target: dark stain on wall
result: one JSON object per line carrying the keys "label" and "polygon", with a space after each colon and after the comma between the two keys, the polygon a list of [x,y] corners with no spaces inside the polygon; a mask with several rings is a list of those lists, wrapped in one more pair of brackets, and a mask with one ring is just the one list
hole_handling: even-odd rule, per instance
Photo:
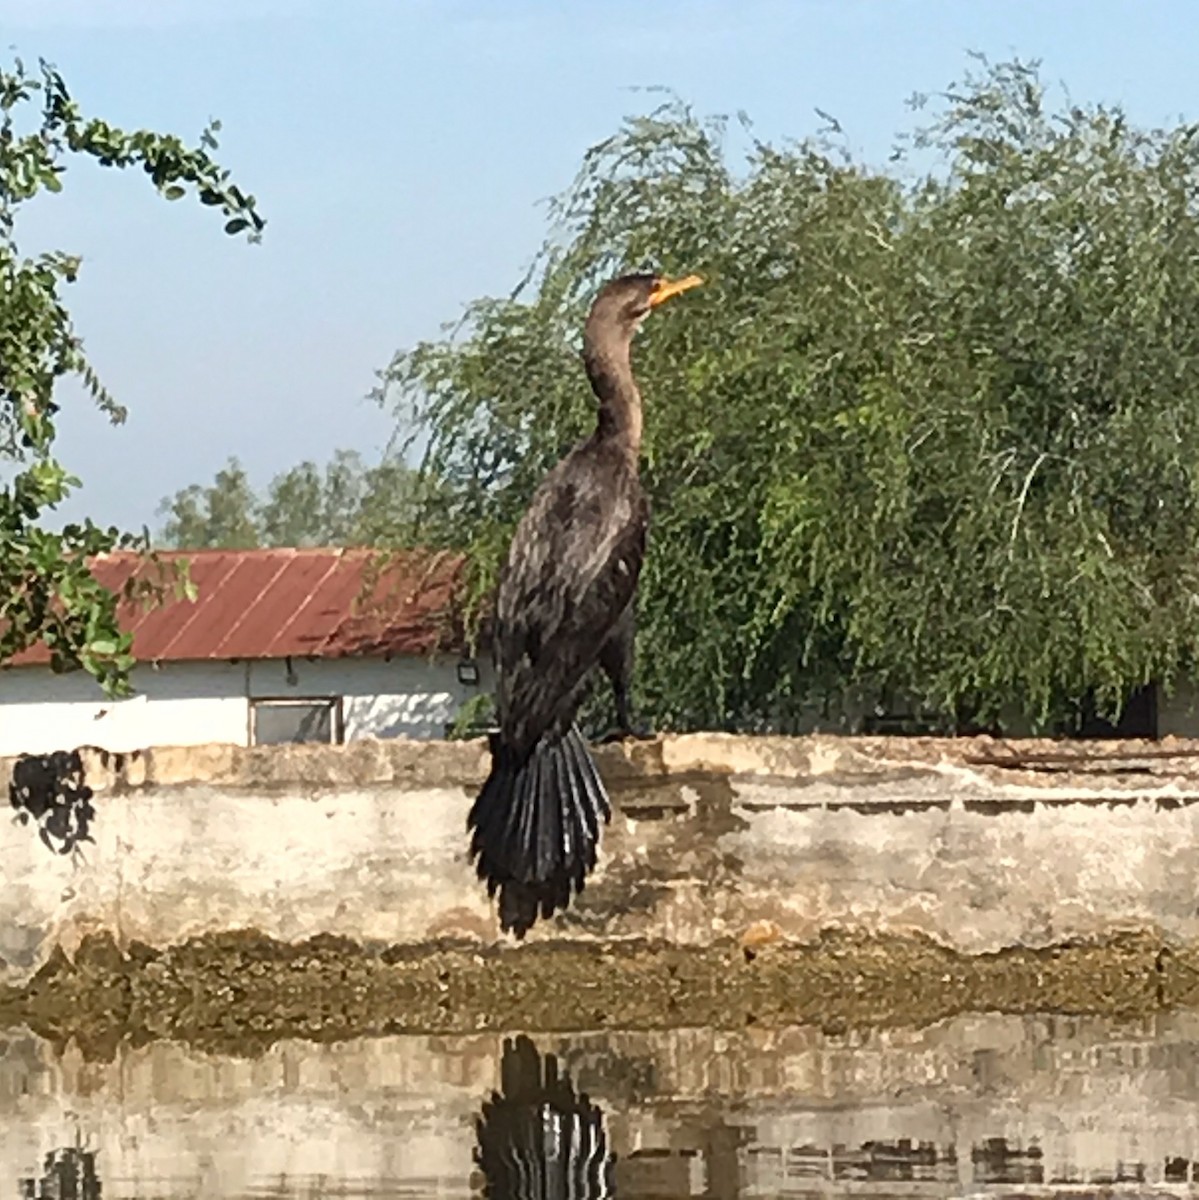
{"label": "dark stain on wall", "polygon": [[54,852],[64,854],[74,851],[81,842],[91,842],[90,827],[96,814],[92,804],[93,792],[86,782],[84,765],[79,751],[57,751],[47,755],[23,755],[15,761],[9,786],[10,802],[20,823],[36,823],[42,842]]}

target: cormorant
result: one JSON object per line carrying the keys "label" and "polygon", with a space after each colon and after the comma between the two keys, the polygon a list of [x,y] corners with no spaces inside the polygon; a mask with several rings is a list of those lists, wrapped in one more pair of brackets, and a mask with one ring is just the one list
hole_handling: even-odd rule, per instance
{"label": "cormorant", "polygon": [[631,274],[606,283],[595,298],[584,329],[583,363],[599,405],[596,430],[553,468],[538,489],[514,534],[500,579],[494,618],[494,657],[497,674],[498,731],[491,735],[492,770],[469,814],[472,856],[491,896],[498,890],[501,927],[521,939],[537,918],[565,908],[596,862],[601,823],[611,819],[608,796],[575,720],[591,670],[598,664],[612,682],[620,737],[631,734],[628,694],[633,659],[634,596],[645,549],[650,509],[639,482],[638,459],[642,433],[641,399],[630,365],[630,343],[641,322],[657,305],[703,282],[695,274],[673,281],[651,274]]}

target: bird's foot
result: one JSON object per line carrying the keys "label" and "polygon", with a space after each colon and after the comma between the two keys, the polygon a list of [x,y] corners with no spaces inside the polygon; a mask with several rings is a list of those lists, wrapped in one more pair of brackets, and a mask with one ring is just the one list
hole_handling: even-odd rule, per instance
{"label": "bird's foot", "polygon": [[629,741],[649,741],[655,739],[656,733],[651,730],[636,730],[629,727],[618,727],[600,738],[598,744],[604,745]]}

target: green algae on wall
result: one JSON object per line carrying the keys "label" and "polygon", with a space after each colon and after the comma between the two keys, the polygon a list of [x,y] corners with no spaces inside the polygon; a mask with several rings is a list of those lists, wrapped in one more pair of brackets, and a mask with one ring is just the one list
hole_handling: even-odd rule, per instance
{"label": "green algae on wall", "polygon": [[108,1058],[121,1042],[168,1038],[227,1052],[253,1053],[286,1036],[328,1040],[383,1033],[458,1033],[522,1029],[572,1031],[602,1028],[655,1029],[690,1026],[726,1028],[812,1024],[833,1030],[874,1025],[922,1025],[968,1011],[1138,1015],[1173,1007],[1199,1007],[1199,948],[1171,948],[1147,931],[1039,950],[1015,949],[975,957],[951,951],[922,938],[875,937],[830,933],[808,944],[720,945],[687,948],[638,942],[598,947],[565,942],[486,950],[468,945],[368,948],[346,939],[322,936],[294,945],[244,931],[203,937],[159,951],[134,944],[124,955],[107,936],[86,938],[72,963],[60,952],[25,986],[0,993],[0,1026],[22,1024],[54,1042],[76,1041],[89,1057]]}

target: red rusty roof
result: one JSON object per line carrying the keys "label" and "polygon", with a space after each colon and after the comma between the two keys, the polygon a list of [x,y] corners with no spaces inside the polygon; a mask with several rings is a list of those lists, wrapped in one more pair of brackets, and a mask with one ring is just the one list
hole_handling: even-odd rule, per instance
{"label": "red rusty roof", "polygon": [[[457,643],[453,607],[463,563],[459,556],[426,552],[393,552],[351,549],[271,549],[159,552],[158,558],[167,563],[186,560],[197,600],[176,599],[170,588],[161,606],[123,599],[120,608],[122,628],[134,634],[133,653],[139,661],[312,657],[382,656],[425,653]],[[154,573],[136,553],[117,553],[94,558],[91,571],[106,587],[118,592],[136,577],[154,579]],[[12,666],[49,662],[48,650],[39,644],[12,658]]]}

